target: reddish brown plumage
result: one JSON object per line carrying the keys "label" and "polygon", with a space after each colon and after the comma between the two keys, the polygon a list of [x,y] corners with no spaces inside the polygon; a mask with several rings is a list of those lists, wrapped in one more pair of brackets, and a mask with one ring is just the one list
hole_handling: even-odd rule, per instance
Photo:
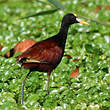
{"label": "reddish brown plumage", "polygon": [[10,58],[11,57],[16,53],[20,51],[22,53],[29,49],[31,47],[37,42],[31,39],[28,40],[25,40],[18,43],[14,46],[15,47],[11,49],[5,56],[6,58]]}
{"label": "reddish brown plumage", "polygon": [[14,47],[15,53],[19,52],[20,51],[23,53],[24,52],[35,44],[37,42],[35,40],[29,39],[30,40],[25,40],[20,42]]}

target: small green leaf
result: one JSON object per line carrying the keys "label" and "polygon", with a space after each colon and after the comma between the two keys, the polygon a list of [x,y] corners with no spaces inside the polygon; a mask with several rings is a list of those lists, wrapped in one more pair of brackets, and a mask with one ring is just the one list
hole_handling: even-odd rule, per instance
{"label": "small green leaf", "polygon": [[50,2],[54,5],[56,5],[54,6],[60,9],[63,10],[65,9],[63,5],[59,2],[56,0],[47,0]]}
{"label": "small green leaf", "polygon": [[43,15],[52,14],[58,10],[58,9],[55,8],[55,9],[48,10],[39,12],[35,14],[24,17],[20,18],[21,19],[25,19],[30,17],[34,17]]}

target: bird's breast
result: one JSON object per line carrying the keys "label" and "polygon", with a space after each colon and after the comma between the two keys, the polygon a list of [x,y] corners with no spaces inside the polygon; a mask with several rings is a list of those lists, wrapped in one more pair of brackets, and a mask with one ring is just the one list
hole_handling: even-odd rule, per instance
{"label": "bird's breast", "polygon": [[44,57],[46,57],[46,60],[50,63],[56,67],[60,62],[62,58],[64,51],[63,49],[57,46],[55,46],[55,47],[48,50],[47,55],[46,53]]}

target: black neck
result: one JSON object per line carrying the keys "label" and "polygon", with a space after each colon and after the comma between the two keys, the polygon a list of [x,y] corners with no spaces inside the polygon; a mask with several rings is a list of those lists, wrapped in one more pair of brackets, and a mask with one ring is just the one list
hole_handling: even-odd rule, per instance
{"label": "black neck", "polygon": [[63,35],[60,37],[67,37],[68,29],[69,29],[69,25],[66,25],[62,23],[59,33],[59,34]]}
{"label": "black neck", "polygon": [[63,47],[64,49],[67,37],[68,29],[69,29],[69,25],[66,25],[62,23],[59,33],[56,35],[57,39],[56,38],[58,45],[59,43],[59,46]]}

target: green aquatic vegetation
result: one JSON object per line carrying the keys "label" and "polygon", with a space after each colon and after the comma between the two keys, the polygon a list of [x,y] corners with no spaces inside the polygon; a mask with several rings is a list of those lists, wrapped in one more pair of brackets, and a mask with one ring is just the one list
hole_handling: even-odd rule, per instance
{"label": "green aquatic vegetation", "polygon": [[[68,33],[68,37],[65,50],[65,54],[69,54],[72,58],[69,61],[67,57],[63,57],[62,61],[58,67],[53,71],[51,75],[50,86],[50,95],[46,96],[46,88],[47,74],[40,72],[32,72],[28,78],[24,89],[25,93],[24,98],[24,105],[20,105],[21,93],[21,87],[22,81],[29,70],[21,68],[21,65],[16,62],[16,58],[14,57],[7,59],[0,56],[0,110],[35,110],[37,109],[54,110],[109,110],[110,108],[110,47],[110,31],[109,27],[99,23],[94,22],[90,20],[86,20],[92,25],[86,26],[78,24],[75,24],[71,26]],[[59,29],[62,17],[67,13],[61,10],[57,10],[51,14],[50,12],[40,16],[25,18],[27,19],[20,19],[22,18],[43,11],[52,10],[56,8],[49,1],[39,0],[31,0],[33,1],[25,0],[7,0],[9,1],[0,0],[0,42],[4,47],[0,53],[0,54],[4,55],[6,53],[14,46],[19,42],[26,39],[32,39],[38,41],[45,39],[57,33]],[[103,1],[105,0],[83,0],[83,2],[76,0],[63,1],[59,0],[65,7],[68,11],[76,13],[80,15],[79,18],[82,16],[86,16],[87,18],[101,21],[104,23],[110,23],[110,11],[105,9],[104,6],[108,6],[109,0]],[[79,68],[79,76],[76,78],[70,78],[70,74],[74,71],[77,65]],[[92,11],[97,8],[101,5],[103,8],[96,13]],[[78,58],[80,60],[74,63],[73,60]]]}

